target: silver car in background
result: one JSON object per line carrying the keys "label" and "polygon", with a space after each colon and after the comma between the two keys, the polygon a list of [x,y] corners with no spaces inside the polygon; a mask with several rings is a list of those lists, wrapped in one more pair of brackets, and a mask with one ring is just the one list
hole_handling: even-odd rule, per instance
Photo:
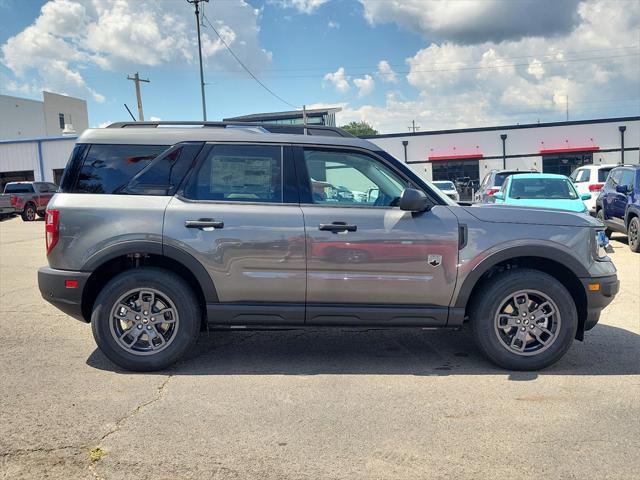
{"label": "silver car in background", "polygon": [[460,195],[452,181],[444,181],[438,180],[440,181],[432,181],[433,185],[435,186],[451,199],[456,202],[460,202]]}

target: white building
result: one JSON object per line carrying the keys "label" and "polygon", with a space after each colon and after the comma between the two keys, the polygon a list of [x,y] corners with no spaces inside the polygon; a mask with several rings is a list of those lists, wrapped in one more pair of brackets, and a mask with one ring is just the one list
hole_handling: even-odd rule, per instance
{"label": "white building", "polygon": [[617,163],[640,163],[640,117],[617,118],[524,125],[517,125],[397,134],[377,135],[368,139],[411,167],[418,175],[430,180],[453,180],[465,178],[477,181],[482,179],[492,169],[513,169],[526,170],[535,169],[539,171],[569,175],[576,167],[584,164]]}
{"label": "white building", "polygon": [[4,95],[0,95],[0,140],[11,140],[25,138],[62,136],[66,124],[72,125],[75,131],[79,134],[88,128],[88,120],[87,105],[85,100],[72,97],[44,91],[43,96],[43,101],[39,101]]}
{"label": "white building", "polygon": [[[78,135],[88,127],[87,101],[80,99],[44,91],[43,101],[39,101],[4,95],[0,95],[0,192],[4,188],[4,184],[11,181],[50,181],[58,183]],[[72,128],[77,134],[62,136]]]}

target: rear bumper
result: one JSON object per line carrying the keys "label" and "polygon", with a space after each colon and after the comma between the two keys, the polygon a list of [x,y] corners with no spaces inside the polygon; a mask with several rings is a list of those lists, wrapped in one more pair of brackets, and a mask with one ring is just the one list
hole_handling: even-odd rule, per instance
{"label": "rear bumper", "polygon": [[[590,330],[597,324],[602,310],[612,302],[619,289],[619,281],[616,274],[611,276],[586,278],[581,278],[587,299],[587,315],[584,326],[584,330]],[[597,290],[590,289],[595,287],[595,285],[598,285]]]}
{"label": "rear bumper", "polygon": [[[59,270],[53,269],[49,267],[43,267],[38,270],[38,284],[42,297],[56,307],[68,315],[83,322],[87,322],[82,313],[82,295],[87,281],[90,275],[90,272],[82,272]],[[67,281],[77,282],[77,286],[73,288],[67,287]]]}

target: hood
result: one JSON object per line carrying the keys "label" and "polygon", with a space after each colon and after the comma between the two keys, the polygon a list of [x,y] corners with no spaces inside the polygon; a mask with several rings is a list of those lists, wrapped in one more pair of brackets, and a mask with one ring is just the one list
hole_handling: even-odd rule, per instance
{"label": "hood", "polygon": [[594,218],[582,213],[576,213],[554,209],[548,209],[529,207],[523,207],[507,205],[485,204],[476,204],[476,205],[461,207],[471,215],[484,222],[499,223],[533,224],[540,225],[583,227],[602,227],[601,222]]}
{"label": "hood", "polygon": [[565,210],[573,212],[583,213],[586,212],[586,207],[581,199],[518,199],[508,198],[508,205],[519,206],[534,207],[542,209],[554,209]]}

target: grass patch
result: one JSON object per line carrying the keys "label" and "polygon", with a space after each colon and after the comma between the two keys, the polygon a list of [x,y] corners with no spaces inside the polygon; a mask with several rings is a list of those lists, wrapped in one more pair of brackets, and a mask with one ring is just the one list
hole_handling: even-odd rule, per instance
{"label": "grass patch", "polygon": [[96,448],[91,449],[89,453],[90,461],[93,462],[91,463],[96,462],[102,458],[107,455],[107,453],[99,447],[94,447]]}

